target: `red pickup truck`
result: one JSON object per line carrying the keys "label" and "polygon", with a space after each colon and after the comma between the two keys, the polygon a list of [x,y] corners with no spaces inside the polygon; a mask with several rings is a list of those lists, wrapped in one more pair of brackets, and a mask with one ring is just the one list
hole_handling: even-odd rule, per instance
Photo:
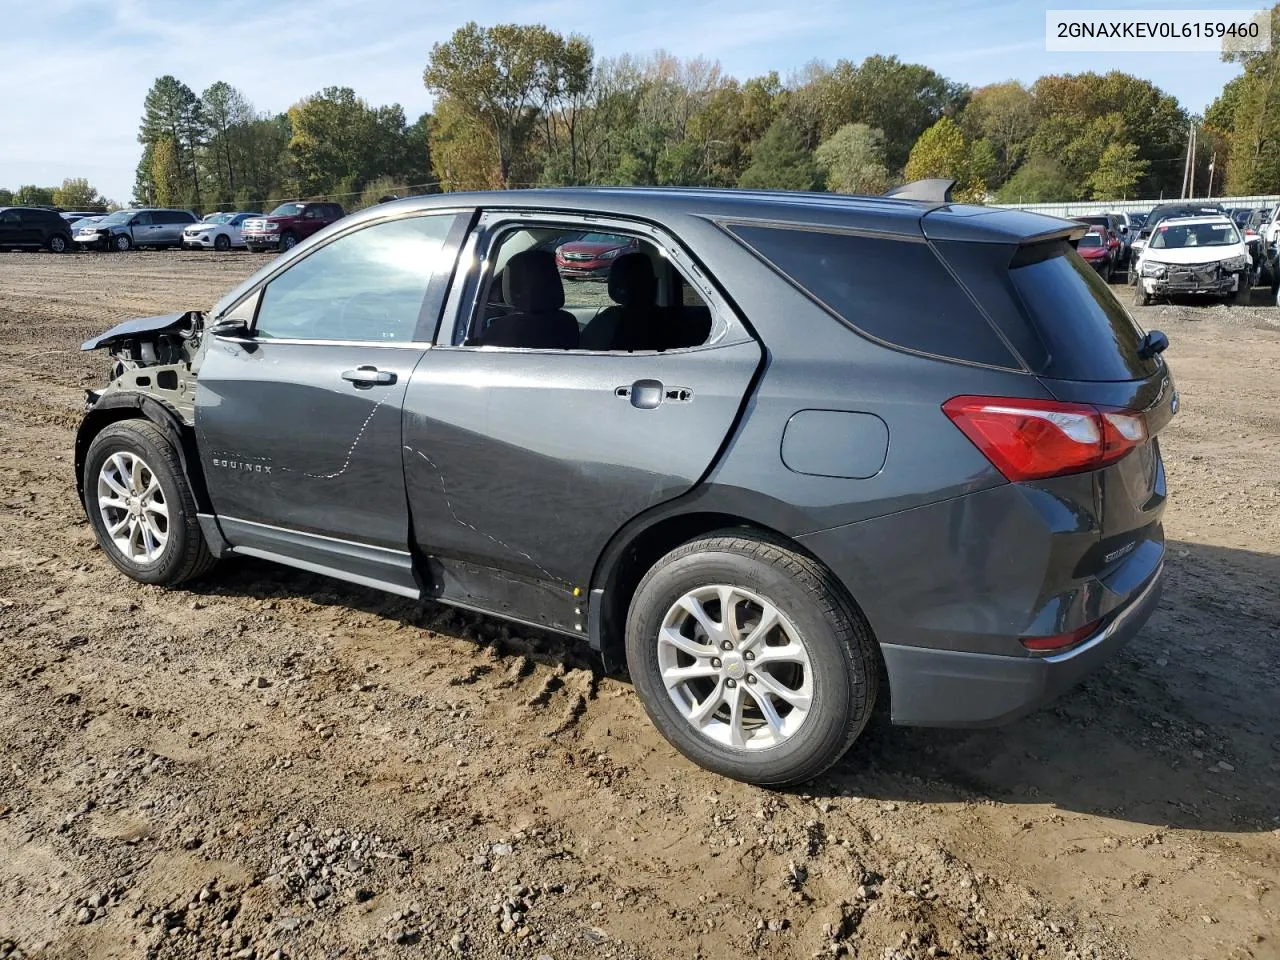
{"label": "red pickup truck", "polygon": [[283,251],[290,249],[303,239],[345,216],[345,212],[341,206],[335,203],[298,201],[281,204],[265,217],[246,220],[241,229],[243,240],[250,251],[258,252],[273,248]]}

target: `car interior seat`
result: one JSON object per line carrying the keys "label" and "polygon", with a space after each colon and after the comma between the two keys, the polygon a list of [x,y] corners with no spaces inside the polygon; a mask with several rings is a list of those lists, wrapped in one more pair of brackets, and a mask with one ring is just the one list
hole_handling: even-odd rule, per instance
{"label": "car interior seat", "polygon": [[480,345],[515,347],[530,349],[576,349],[579,344],[579,328],[574,315],[562,309],[565,301],[563,285],[555,264],[554,256],[549,250],[530,249],[516,254],[509,259],[502,273],[503,299],[512,306],[511,312],[493,318],[483,332],[474,342]]}

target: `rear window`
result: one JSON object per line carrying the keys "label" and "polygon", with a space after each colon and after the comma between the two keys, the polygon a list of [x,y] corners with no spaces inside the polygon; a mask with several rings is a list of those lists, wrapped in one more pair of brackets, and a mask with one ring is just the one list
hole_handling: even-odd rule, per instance
{"label": "rear window", "polygon": [[927,243],[913,241],[822,231],[755,225],[732,225],[727,229],[837,318],[866,335],[895,346],[940,357],[1016,369],[1020,366],[998,335]]}
{"label": "rear window", "polygon": [[1094,269],[1063,240],[1020,248],[1015,245],[942,241],[936,244],[942,257],[948,262],[1033,373],[1053,380],[1118,381],[1146,378],[1158,369],[1157,362],[1137,356],[1142,332]]}

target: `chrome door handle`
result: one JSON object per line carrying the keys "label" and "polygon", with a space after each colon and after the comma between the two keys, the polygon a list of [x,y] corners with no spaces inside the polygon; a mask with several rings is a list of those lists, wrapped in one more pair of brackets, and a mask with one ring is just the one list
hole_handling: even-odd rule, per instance
{"label": "chrome door handle", "polygon": [[389,385],[396,383],[396,374],[391,371],[382,371],[371,365],[363,365],[356,368],[342,371],[341,378],[357,385]]}

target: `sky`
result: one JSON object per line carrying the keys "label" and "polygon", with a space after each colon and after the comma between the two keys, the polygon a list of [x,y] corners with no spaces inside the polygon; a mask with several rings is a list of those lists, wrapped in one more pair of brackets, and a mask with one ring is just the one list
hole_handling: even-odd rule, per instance
{"label": "sky", "polygon": [[127,201],[141,149],[136,139],[145,94],[158,75],[173,74],[198,93],[219,79],[239,87],[260,111],[279,112],[324,86],[348,86],[373,105],[400,102],[411,121],[432,106],[421,76],[431,47],[467,21],[544,23],[555,31],[585,33],[601,56],[664,50],[682,57],[705,56],[739,79],[776,69],[783,77],[814,60],[860,59],[878,53],[928,65],[950,79],[974,86],[1013,78],[1030,82],[1042,74],[1122,69],[1151,80],[1193,112],[1201,113],[1238,69],[1210,53],[1051,53],[1044,50],[1046,9],[1262,9],[1257,0],[1117,0],[1109,5],[1051,0],[610,0],[594,3],[577,0],[437,0],[416,4],[399,0],[110,0],[39,0],[4,4],[4,30],[0,40],[0,186],[57,185],[66,177],[85,177],[108,198]]}

